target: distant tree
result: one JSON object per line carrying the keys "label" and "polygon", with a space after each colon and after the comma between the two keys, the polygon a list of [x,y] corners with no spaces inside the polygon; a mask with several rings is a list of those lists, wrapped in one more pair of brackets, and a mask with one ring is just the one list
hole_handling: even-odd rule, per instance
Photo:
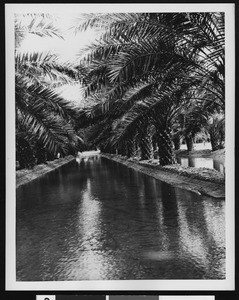
{"label": "distant tree", "polygon": [[224,148],[225,134],[225,123],[224,116],[220,114],[215,114],[211,116],[206,127],[206,129],[209,134],[212,147],[212,151],[215,151]]}

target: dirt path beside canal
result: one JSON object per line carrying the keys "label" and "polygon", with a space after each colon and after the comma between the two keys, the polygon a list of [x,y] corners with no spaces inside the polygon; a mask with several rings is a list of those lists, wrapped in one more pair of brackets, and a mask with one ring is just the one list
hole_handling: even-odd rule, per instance
{"label": "dirt path beside canal", "polygon": [[178,157],[196,157],[207,158],[211,158],[225,162],[225,149],[220,149],[216,151],[212,151],[209,149],[203,149],[191,151],[190,152],[184,149],[180,149],[175,151],[175,155]]}
{"label": "dirt path beside canal", "polygon": [[71,161],[75,159],[75,157],[71,155],[66,157],[57,159],[53,161],[49,161],[45,164],[40,164],[35,166],[31,169],[23,169],[16,171],[16,188],[17,188],[22,185],[32,181],[50,172]]}
{"label": "dirt path beside canal", "polygon": [[225,198],[225,180],[223,175],[217,171],[212,169],[203,168],[183,167],[177,164],[170,166],[161,166],[153,164],[153,162],[145,161],[138,161],[115,155],[105,154],[100,155],[104,157],[123,164],[128,167],[153,177],[167,183],[177,187],[192,191],[198,194],[207,195],[216,198]]}

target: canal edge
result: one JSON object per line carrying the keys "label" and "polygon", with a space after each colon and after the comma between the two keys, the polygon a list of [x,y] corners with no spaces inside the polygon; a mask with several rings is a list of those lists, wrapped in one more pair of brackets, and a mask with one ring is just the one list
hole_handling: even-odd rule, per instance
{"label": "canal edge", "polygon": [[218,199],[225,199],[225,185],[223,184],[206,180],[193,178],[186,176],[170,170],[163,170],[157,169],[153,166],[147,166],[139,163],[135,161],[130,161],[126,159],[117,156],[104,154],[101,153],[100,155],[105,158],[122,164],[130,168],[135,170],[159,180],[167,183],[177,188],[181,188],[195,193],[199,195],[206,195]]}
{"label": "canal edge", "polygon": [[20,170],[16,171],[16,189],[41,177],[48,173],[57,169],[64,165],[69,163],[74,160],[76,160],[74,156],[71,155],[61,159],[55,159],[57,160],[47,162],[47,164],[36,165],[33,169],[28,169]]}

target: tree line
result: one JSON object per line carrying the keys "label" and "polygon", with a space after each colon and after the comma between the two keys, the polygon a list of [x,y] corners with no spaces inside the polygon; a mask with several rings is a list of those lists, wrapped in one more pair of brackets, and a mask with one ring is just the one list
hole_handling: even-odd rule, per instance
{"label": "tree line", "polygon": [[[61,36],[54,24],[52,16],[40,15],[27,16],[31,20],[23,31],[21,22],[16,18],[16,109],[17,157],[21,158],[28,148],[31,153],[35,164],[55,156],[59,153],[63,156],[85,148],[98,147],[104,152],[115,153],[130,157],[138,153],[141,159],[151,159],[156,150],[160,165],[175,163],[174,151],[179,149],[182,140],[186,142],[189,151],[193,150],[193,142],[198,135],[204,136],[210,139],[213,151],[224,147],[225,83],[225,25],[223,13],[214,13],[139,13],[81,14],[74,29],[76,33],[92,28],[100,32],[99,38],[79,51],[80,57],[72,64],[60,64],[56,55],[47,53],[21,54],[17,50],[24,36],[24,30],[43,36]],[[85,92],[84,107],[76,105],[59,96],[52,87],[53,84],[67,84],[73,81],[82,83]],[[29,153],[24,161],[29,164]]]}

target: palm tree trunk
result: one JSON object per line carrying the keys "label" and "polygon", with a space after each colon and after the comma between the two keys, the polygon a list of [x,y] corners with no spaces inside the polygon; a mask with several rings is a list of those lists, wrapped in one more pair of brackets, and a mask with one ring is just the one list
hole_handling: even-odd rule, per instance
{"label": "palm tree trunk", "polygon": [[175,136],[173,139],[174,148],[175,150],[179,150],[181,145],[181,138],[179,136]]}
{"label": "palm tree trunk", "polygon": [[37,160],[37,164],[45,163],[47,160],[47,153],[46,149],[41,145],[43,144],[37,143],[36,142],[35,149],[35,155]]}
{"label": "palm tree trunk", "polygon": [[190,134],[189,136],[186,136],[185,139],[187,147],[188,152],[189,151],[193,151],[194,149],[194,145],[193,138]]}
{"label": "palm tree trunk", "polygon": [[157,143],[157,139],[155,133],[152,137],[152,139],[153,151],[156,151],[158,146]]}
{"label": "palm tree trunk", "polygon": [[162,130],[160,129],[157,133],[158,141],[158,145],[159,161],[160,165],[165,166],[163,165],[168,165],[173,164],[176,162],[174,154],[173,144],[171,136],[170,131],[171,130],[167,129]]}
{"label": "palm tree trunk", "polygon": [[125,141],[124,143],[119,146],[118,150],[118,154],[123,156],[127,156],[127,149]]}
{"label": "palm tree trunk", "polygon": [[[46,156],[47,160],[47,161],[51,161],[55,159],[56,157],[56,156],[48,151],[47,152]],[[62,154],[62,158],[63,157],[66,155]]]}
{"label": "palm tree trunk", "polygon": [[133,157],[136,153],[136,146],[135,141],[133,138],[132,140],[128,140],[126,143],[126,147],[127,157]]}
{"label": "palm tree trunk", "polygon": [[114,148],[109,145],[105,145],[107,146],[102,146],[100,147],[102,152],[111,154],[115,153],[114,149],[112,149]]}
{"label": "palm tree trunk", "polygon": [[153,151],[153,155],[154,159],[157,159],[158,157],[158,148],[157,139],[157,135],[154,133],[152,137]]}
{"label": "palm tree trunk", "polygon": [[141,132],[139,140],[139,146],[141,151],[141,155],[140,160],[146,160],[153,159],[153,150],[152,135],[152,131],[149,125],[143,129],[141,129]]}
{"label": "palm tree trunk", "polygon": [[212,148],[212,151],[215,151],[221,148],[221,142],[220,135],[217,130],[213,129],[212,128],[209,132]]}

